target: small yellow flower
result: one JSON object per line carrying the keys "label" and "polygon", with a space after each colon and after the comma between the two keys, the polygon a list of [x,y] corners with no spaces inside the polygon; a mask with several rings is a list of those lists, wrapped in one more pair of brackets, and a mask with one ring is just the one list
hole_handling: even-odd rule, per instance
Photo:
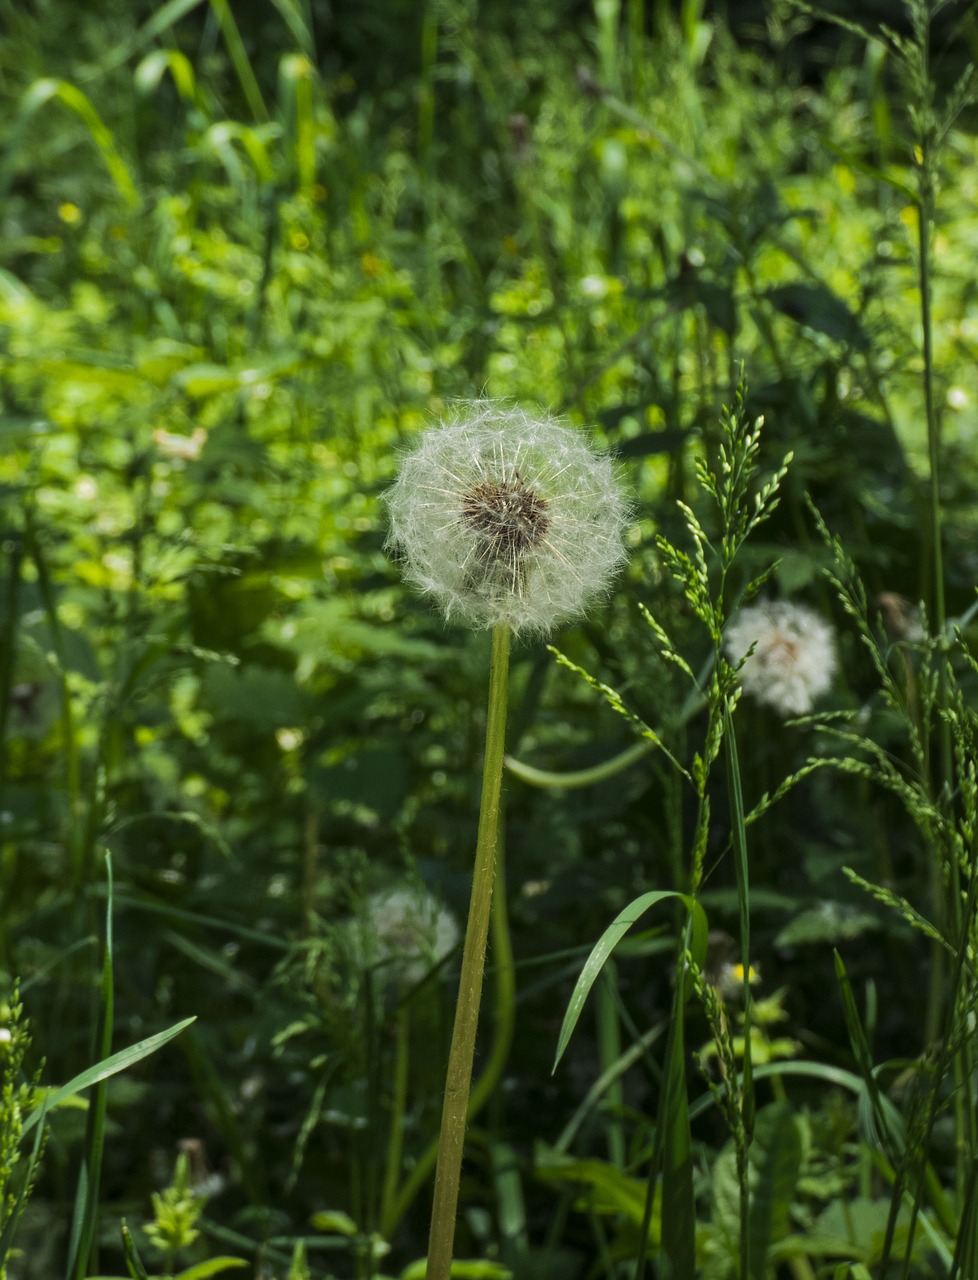
{"label": "small yellow flower", "polygon": [[65,224],[70,226],[77,225],[83,218],[82,212],[78,206],[70,202],[62,202],[58,208],[58,216]]}

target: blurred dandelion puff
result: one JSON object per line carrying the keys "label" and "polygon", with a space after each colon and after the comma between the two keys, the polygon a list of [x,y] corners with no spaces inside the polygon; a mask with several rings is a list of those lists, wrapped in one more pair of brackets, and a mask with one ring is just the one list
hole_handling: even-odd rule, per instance
{"label": "blurred dandelion puff", "polygon": [[365,968],[378,968],[384,978],[403,988],[414,986],[454,950],[461,934],[455,918],[434,895],[420,885],[383,890],[374,894],[366,901],[359,917],[354,921],[354,945],[358,961]]}
{"label": "blurred dandelion puff", "polygon": [[407,580],[437,601],[448,619],[481,629],[504,625],[512,630],[543,634],[579,615],[606,590],[611,576],[626,556],[621,540],[629,512],[610,458],[597,454],[580,434],[548,414],[531,415],[514,406],[478,401],[459,404],[450,420],[423,433],[416,449],[405,458],[398,479],[385,496],[390,518],[389,546],[403,561]]}
{"label": "blurred dandelion puff", "polygon": [[759,702],[771,707],[783,717],[807,714],[818,697],[828,690],[838,667],[834,628],[812,609],[788,602],[770,601],[745,608],[735,615],[725,632],[724,649],[728,660],[734,665],[743,662],[737,674],[744,692]]}

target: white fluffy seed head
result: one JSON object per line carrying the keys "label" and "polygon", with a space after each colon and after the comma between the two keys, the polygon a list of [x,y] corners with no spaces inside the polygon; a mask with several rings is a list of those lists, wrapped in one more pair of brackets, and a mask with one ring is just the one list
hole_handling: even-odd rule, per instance
{"label": "white fluffy seed head", "polygon": [[459,928],[454,917],[435,896],[419,884],[381,891],[372,895],[366,902],[358,919],[354,920],[356,956],[363,968],[380,968],[386,980],[403,987],[415,985],[453,950],[459,939]]}
{"label": "white fluffy seed head", "polygon": [[830,687],[838,666],[834,628],[808,606],[779,601],[771,601],[744,608],[730,621],[724,639],[724,649],[729,661],[736,665],[755,646],[739,672],[739,679],[745,693],[785,716],[808,714],[817,698]]}
{"label": "white fluffy seed head", "polygon": [[484,400],[457,405],[450,420],[423,433],[416,449],[406,457],[395,485],[385,495],[390,517],[389,544],[404,562],[406,579],[438,602],[448,619],[481,629],[506,624],[515,632],[545,633],[581,614],[604,590],[625,556],[622,540],[629,507],[618,485],[611,459],[595,453],[580,434],[554,417]]}

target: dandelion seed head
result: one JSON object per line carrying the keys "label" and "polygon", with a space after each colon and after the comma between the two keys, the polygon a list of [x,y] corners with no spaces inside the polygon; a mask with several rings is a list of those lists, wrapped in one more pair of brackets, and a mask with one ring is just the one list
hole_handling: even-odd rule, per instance
{"label": "dandelion seed head", "polygon": [[838,667],[834,628],[813,610],[805,606],[782,601],[771,601],[744,608],[731,620],[724,638],[724,649],[729,662],[737,665],[754,648],[738,673],[744,692],[761,703],[771,707],[784,717],[809,713],[818,697],[828,690]]}
{"label": "dandelion seed head", "polygon": [[415,450],[406,457],[397,480],[385,496],[390,518],[389,545],[402,559],[408,581],[438,602],[448,619],[481,629],[506,624],[514,630],[544,634],[581,613],[603,592],[625,556],[622,537],[629,512],[610,459],[595,453],[581,434],[552,417],[484,400],[457,406],[450,420],[423,433]]}
{"label": "dandelion seed head", "polygon": [[355,945],[360,963],[366,968],[381,967],[384,976],[403,986],[414,986],[456,947],[460,935],[456,920],[437,898],[421,885],[384,890],[374,894],[366,901],[360,917],[355,922]]}

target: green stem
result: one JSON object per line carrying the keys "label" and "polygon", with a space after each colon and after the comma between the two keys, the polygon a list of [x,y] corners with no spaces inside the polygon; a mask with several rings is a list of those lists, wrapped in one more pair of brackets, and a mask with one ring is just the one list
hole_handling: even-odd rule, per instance
{"label": "green stem", "polygon": [[933,384],[932,309],[931,293],[930,236],[934,212],[934,199],[927,152],[921,143],[920,203],[918,209],[918,233],[924,400],[927,429],[930,482],[931,554],[933,625],[938,636],[943,632],[946,616],[944,585],[939,478],[940,439],[934,401]]}
{"label": "green stem", "polygon": [[394,1093],[391,1111],[387,1157],[382,1198],[381,1229],[385,1231],[396,1195],[402,1159],[404,1125],[407,1103],[409,1047],[409,1006],[403,1003],[397,1012],[395,1065],[394,1072]]}
{"label": "green stem", "polygon": [[743,966],[744,1042],[741,1119],[734,1134],[737,1156],[740,1216],[740,1275],[745,1280],[751,1273],[750,1248],[750,1195],[748,1181],[748,1150],[753,1130],[755,1108],[751,1044],[750,936],[749,883],[746,830],[737,745],[729,698],[725,697],[723,706],[724,738],[731,819],[731,838],[734,849],[740,920],[741,961]]}
{"label": "green stem", "polygon": [[[65,1280],[83,1280],[94,1260],[93,1256],[99,1212],[99,1187],[105,1137],[107,1098],[107,1082],[104,1078],[96,1084],[89,1107],[85,1151],[79,1176],[69,1242],[69,1258]],[[113,900],[113,883],[111,857],[106,851],[106,915],[101,987],[101,1000],[98,1059],[103,1061],[110,1056],[114,1021]]]}
{"label": "green stem", "polygon": [[[940,489],[940,434],[934,402],[930,238],[935,212],[934,188],[928,139],[924,136],[920,141],[918,233],[924,400],[928,442],[930,494],[931,592],[933,633],[943,638],[946,622]],[[945,898],[943,884],[943,868],[933,860],[930,870],[931,889],[939,919],[944,918],[951,929],[956,929],[960,921],[961,888],[957,859],[951,854],[949,867],[951,882],[949,895]],[[941,1019],[946,971],[945,956],[940,943],[932,946],[930,990],[926,1031],[926,1044],[932,1043]],[[937,781],[937,803],[942,807],[948,803],[953,784],[951,729],[947,720],[942,716],[938,728],[940,751],[940,775]],[[938,674],[937,706],[942,709],[945,703],[946,665],[942,660]]]}
{"label": "green stem", "polygon": [[656,744],[648,739],[643,739],[610,759],[583,770],[560,772],[544,770],[527,764],[511,756],[505,757],[505,766],[514,775],[530,785],[554,789],[572,789],[593,785],[609,778],[636,762],[654,749]]}
{"label": "green stem", "polygon": [[[515,967],[507,913],[505,883],[504,837],[501,824],[497,847],[496,873],[491,912],[492,941],[494,960],[493,968],[495,989],[493,1041],[484,1070],[471,1088],[466,1118],[469,1123],[481,1110],[499,1083],[509,1055],[515,1027]],[[383,1237],[390,1239],[397,1225],[432,1172],[438,1155],[438,1140],[434,1139],[416,1162],[399,1193],[392,1202],[382,1225]]]}
{"label": "green stem", "polygon": [[33,511],[28,510],[24,542],[36,569],[38,591],[44,608],[56,661],[51,664],[57,676],[60,688],[61,729],[64,743],[68,821],[65,843],[68,860],[72,870],[74,887],[79,888],[88,883],[89,868],[80,862],[84,856],[81,837],[81,786],[79,748],[74,719],[71,695],[67,680],[65,652],[54,590],[49,577],[47,561],[33,519]]}
{"label": "green stem", "polygon": [[617,1000],[617,978],[614,960],[609,958],[604,968],[597,994],[597,1020],[599,1063],[604,1078],[611,1073],[606,1094],[606,1118],[605,1123],[609,1160],[614,1169],[624,1170],[626,1163],[626,1144],[622,1116],[624,1105],[624,1093],[620,1077],[612,1075],[614,1064],[619,1060],[622,1051]]}
{"label": "green stem", "polygon": [[498,626],[493,630],[483,783],[474,874],[454,1026],[447,1072],[436,1169],[426,1280],[449,1280],[450,1274],[464,1139],[484,970],[495,863],[505,732],[510,634],[507,626]]}
{"label": "green stem", "polygon": [[421,43],[421,71],[418,95],[418,153],[420,165],[425,166],[429,160],[434,130],[435,108],[435,68],[437,60],[439,34],[437,9],[432,2],[425,6],[422,22]]}
{"label": "green stem", "polygon": [[4,621],[0,637],[0,795],[5,787],[6,731],[15,672],[16,635],[19,617],[18,605],[24,554],[22,540],[15,537],[10,557],[4,604]]}

